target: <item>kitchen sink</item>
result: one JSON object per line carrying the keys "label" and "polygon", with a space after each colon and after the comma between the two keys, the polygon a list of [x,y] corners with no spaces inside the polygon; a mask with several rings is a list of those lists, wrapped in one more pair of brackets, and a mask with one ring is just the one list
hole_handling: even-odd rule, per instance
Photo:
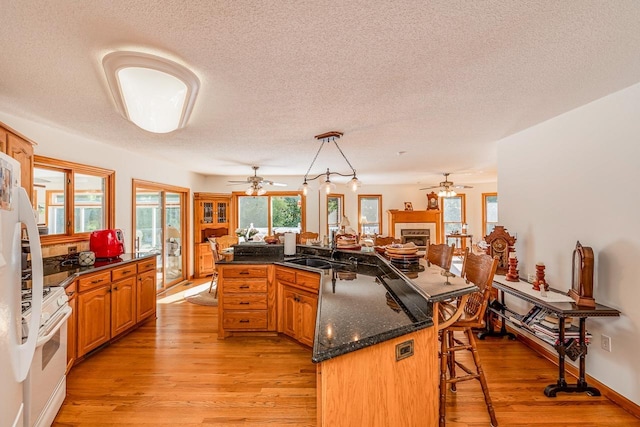
{"label": "kitchen sink", "polygon": [[322,269],[331,269],[333,265],[329,261],[321,259],[313,258],[298,258],[291,260],[287,261],[287,262],[299,265],[312,267]]}

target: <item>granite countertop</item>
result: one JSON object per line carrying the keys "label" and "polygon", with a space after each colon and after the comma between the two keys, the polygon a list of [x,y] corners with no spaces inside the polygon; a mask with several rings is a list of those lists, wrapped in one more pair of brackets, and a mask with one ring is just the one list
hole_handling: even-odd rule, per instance
{"label": "granite countertop", "polygon": [[[126,253],[115,259],[106,261],[97,260],[93,266],[80,266],[77,264],[63,265],[59,262],[51,263],[43,262],[44,273],[43,286],[59,286],[66,287],[74,281],[80,275],[92,273],[126,264],[132,262],[136,262],[148,258],[154,257],[158,254],[152,253]],[[23,280],[22,288],[30,288],[31,280]]]}
{"label": "granite countertop", "polygon": [[[218,264],[261,264],[270,263],[315,272],[321,275],[317,318],[312,360],[316,363],[326,360],[428,327],[433,326],[432,309],[435,302],[473,292],[477,289],[473,284],[468,284],[461,278],[450,278],[447,285],[447,277],[440,275],[440,271],[426,266],[426,261],[420,260],[420,272],[405,275],[387,260],[376,253],[365,253],[358,251],[334,250],[317,246],[297,245],[295,256],[280,256],[272,257],[227,254]],[[294,263],[296,258],[316,258],[327,261],[332,265],[332,269],[321,269]]]}

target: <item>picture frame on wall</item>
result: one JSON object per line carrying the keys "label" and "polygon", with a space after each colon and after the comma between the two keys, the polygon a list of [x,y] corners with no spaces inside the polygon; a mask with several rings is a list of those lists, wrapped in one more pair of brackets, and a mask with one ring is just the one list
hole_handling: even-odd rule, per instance
{"label": "picture frame on wall", "polygon": [[413,209],[412,202],[404,202],[404,210],[407,211],[413,211]]}

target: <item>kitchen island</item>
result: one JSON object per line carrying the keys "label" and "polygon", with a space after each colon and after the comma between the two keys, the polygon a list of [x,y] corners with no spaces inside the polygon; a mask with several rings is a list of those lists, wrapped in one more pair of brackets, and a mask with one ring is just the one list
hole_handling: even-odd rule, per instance
{"label": "kitchen island", "polygon": [[[441,288],[420,289],[413,281],[383,258],[373,253],[336,250],[298,245],[296,256],[270,262],[262,258],[228,259],[219,264],[219,293],[224,301],[227,268],[233,268],[232,283],[238,285],[237,278],[243,276],[249,281],[250,271],[243,268],[250,266],[265,268],[259,275],[264,278],[264,290],[267,303],[266,313],[275,312],[275,322],[266,322],[264,332],[283,332],[281,312],[292,304],[308,302],[304,297],[312,294],[312,288],[316,286],[317,304],[312,359],[317,365],[318,426],[361,425],[385,425],[391,422],[397,426],[436,425],[438,416],[438,381],[439,375],[437,329],[433,320],[433,305],[437,300],[471,292],[476,289],[472,284],[454,288],[444,284],[447,278],[443,275]],[[317,284],[305,289],[300,286],[289,300],[280,297],[283,290],[300,281],[289,275],[296,271],[315,274]],[[224,318],[225,306],[221,304],[218,318]],[[279,304],[273,309],[268,304],[268,300]],[[222,338],[231,334],[225,329]],[[305,279],[307,286],[313,281]]]}

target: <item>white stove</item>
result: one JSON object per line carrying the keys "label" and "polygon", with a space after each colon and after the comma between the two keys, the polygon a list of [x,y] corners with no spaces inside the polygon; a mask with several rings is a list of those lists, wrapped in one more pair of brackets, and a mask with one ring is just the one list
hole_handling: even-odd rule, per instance
{"label": "white stove", "polygon": [[[63,287],[44,287],[43,292],[42,312],[37,339],[36,349],[30,369],[24,384],[23,392],[24,408],[24,425],[28,427],[37,426],[50,426],[54,419],[64,400],[66,393],[67,339],[67,320],[71,314],[72,310],[68,303],[68,298]],[[28,334],[28,327],[31,316],[31,290],[22,290],[22,324],[23,340]]]}
{"label": "white stove", "polygon": [[[40,329],[38,333],[39,337],[46,335],[51,332],[54,328],[58,326],[60,319],[64,317],[67,311],[65,308],[69,308],[68,301],[68,297],[63,287],[45,287],[43,290],[43,295],[42,312],[40,325]],[[31,316],[31,304],[32,298],[31,289],[22,290],[22,334],[24,340],[28,335],[28,326]]]}

